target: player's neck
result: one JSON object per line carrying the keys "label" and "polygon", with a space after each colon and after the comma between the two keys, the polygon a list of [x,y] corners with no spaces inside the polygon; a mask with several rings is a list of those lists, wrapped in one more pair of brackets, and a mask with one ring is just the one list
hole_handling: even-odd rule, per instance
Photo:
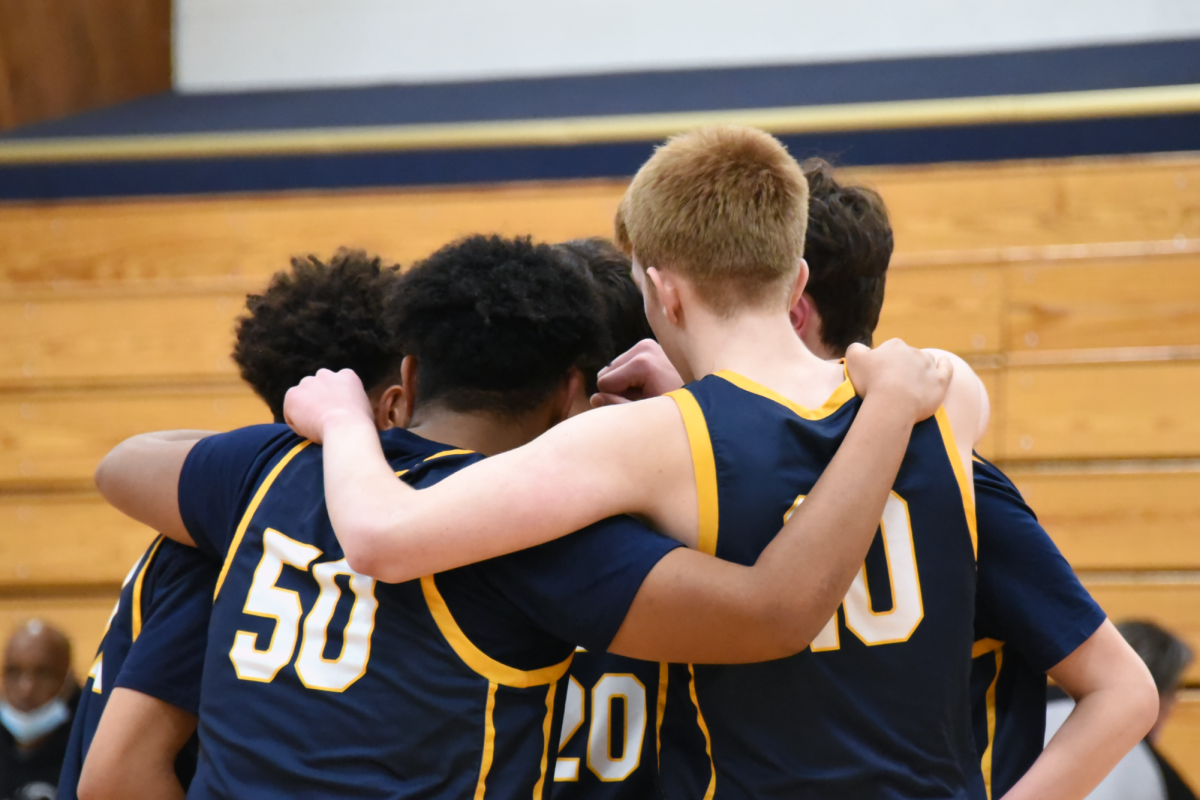
{"label": "player's neck", "polygon": [[444,443],[490,456],[522,446],[546,431],[554,422],[538,412],[517,416],[498,415],[486,412],[459,412],[436,406],[431,408],[417,410],[408,428],[410,432],[430,440]]}
{"label": "player's neck", "polygon": [[707,311],[693,309],[690,315],[683,355],[696,378],[728,369],[776,391],[795,402],[811,407],[820,405],[842,380],[841,366],[827,362],[810,352],[796,334],[786,312],[743,312],[730,317],[722,317]]}

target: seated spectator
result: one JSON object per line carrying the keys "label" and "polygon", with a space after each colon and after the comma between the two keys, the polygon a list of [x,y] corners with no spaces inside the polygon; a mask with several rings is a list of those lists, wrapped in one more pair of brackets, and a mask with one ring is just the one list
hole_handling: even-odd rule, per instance
{"label": "seated spectator", "polygon": [[[1090,800],[1196,800],[1196,796],[1173,767],[1156,749],[1158,738],[1176,702],[1183,677],[1193,657],[1191,650],[1183,641],[1154,623],[1139,621],[1120,622],[1116,627],[1149,668],[1160,696],[1160,707],[1158,720],[1143,742],[1127,755],[1087,799]],[[1074,703],[1060,692],[1047,703],[1046,740],[1050,739],[1069,713]]]}
{"label": "seated spectator", "polygon": [[0,702],[0,800],[55,800],[58,777],[67,747],[74,709],[78,702],[79,690],[71,671],[71,650],[69,641],[59,629],[39,620],[31,620],[18,628],[9,639],[4,652],[3,698]]}

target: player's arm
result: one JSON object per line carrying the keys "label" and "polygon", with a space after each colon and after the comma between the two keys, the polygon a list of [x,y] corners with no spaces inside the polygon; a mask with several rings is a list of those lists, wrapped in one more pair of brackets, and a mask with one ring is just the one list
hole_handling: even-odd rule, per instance
{"label": "player's arm", "polygon": [[167,537],[186,545],[194,545],[180,515],[178,497],[179,478],[186,458],[197,441],[213,434],[207,431],[180,430],[149,433],[130,438],[113,449],[101,462],[94,475],[96,486],[109,504],[128,516],[158,531]]}
{"label": "player's arm", "polygon": [[[323,370],[289,392],[284,412],[299,434],[323,442],[326,501],[333,527],[353,569],[386,582],[401,582],[539,545],[611,516],[629,512],[662,521],[670,515],[654,512],[687,506],[695,492],[685,430],[674,403],[666,397],[602,409],[567,420],[529,444],[471,466],[419,492],[397,481],[382,452],[360,381],[349,369],[336,374]],[[919,368],[911,348],[898,342],[894,351],[909,358],[863,355],[863,362],[878,371],[877,394],[895,397],[899,407],[906,407],[934,386],[941,398],[945,386],[937,383],[932,358],[919,353]],[[864,391],[873,374],[864,366],[862,379]],[[664,530],[676,538],[687,540],[678,530]],[[821,503],[837,502],[831,491]]]}
{"label": "player's arm", "polygon": [[1048,673],[1076,702],[1075,708],[1027,773],[1005,796],[1006,800],[1055,798],[1059,800],[1083,800],[1116,765],[1153,727],[1158,715],[1158,694],[1148,668],[1107,619],[1092,636]]}
{"label": "player's arm", "polygon": [[[932,413],[938,404],[905,402],[903,392],[869,392],[849,433],[810,494],[752,567],[745,567],[682,548],[665,555],[646,578],[609,649],[615,653],[650,660],[702,663],[740,663],[781,658],[803,650],[831,618],[862,564],[905,453],[913,424]],[[847,355],[855,385],[866,381],[866,359],[881,357],[861,346]]]}
{"label": "player's arm", "polygon": [[83,767],[78,790],[79,800],[126,800],[141,798],[145,800],[179,800],[186,795],[174,769],[175,759],[197,729],[197,717],[171,704],[130,689],[115,688],[109,698]]}

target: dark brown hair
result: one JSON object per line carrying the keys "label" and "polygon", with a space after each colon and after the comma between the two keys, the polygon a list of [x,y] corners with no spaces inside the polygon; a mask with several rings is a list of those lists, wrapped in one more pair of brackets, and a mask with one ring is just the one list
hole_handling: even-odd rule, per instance
{"label": "dark brown hair", "polygon": [[390,290],[399,281],[399,267],[385,265],[380,258],[358,250],[342,249],[326,264],[314,255],[292,259],[292,269],[276,273],[264,293],[247,296],[247,314],[238,320],[233,358],[239,367],[242,377],[269,406],[277,422],[283,422],[283,401],[287,390],[321,368],[336,370],[353,368],[369,391],[385,379],[398,374],[403,353],[385,325],[384,312]]}
{"label": "dark brown hair", "polygon": [[582,366],[589,394],[596,392],[597,373],[602,368],[641,340],[655,338],[646,317],[643,298],[633,278],[630,258],[623,253],[610,241],[601,236],[564,242],[556,246],[567,257],[568,261],[586,276],[601,302],[611,338],[611,348],[597,364]]}
{"label": "dark brown hair", "polygon": [[840,355],[853,343],[872,344],[884,299],[886,275],[893,249],[893,236],[885,205],[878,193],[866,187],[841,185],[835,177],[832,166],[824,160],[814,158],[804,162],[802,168],[809,185],[808,225],[804,253],[811,274],[805,291],[812,297],[821,318],[821,338],[825,345]]}

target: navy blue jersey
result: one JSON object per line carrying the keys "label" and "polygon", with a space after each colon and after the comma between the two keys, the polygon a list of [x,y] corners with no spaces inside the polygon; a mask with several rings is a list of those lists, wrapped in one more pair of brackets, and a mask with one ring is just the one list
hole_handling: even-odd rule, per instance
{"label": "navy blue jersey", "polygon": [[667,665],[602,652],[577,650],[562,689],[565,694],[562,728],[554,777],[554,800],[646,800],[657,793],[658,745],[667,697]]}
{"label": "navy blue jersey", "polygon": [[[202,440],[188,456],[180,481],[180,513],[199,547],[224,560],[213,611],[201,707],[201,758],[189,797],[270,798],[541,798],[546,791],[563,704],[557,688],[578,644],[604,650],[617,631],[642,581],[659,559],[677,545],[627,518],[614,518],[543,546],[400,585],[379,582],[350,570],[331,526],[324,502],[322,452],[283,426],[259,426]],[[420,489],[480,458],[398,429],[382,434],[384,452],[398,475]]]}
{"label": "navy blue jersey", "polygon": [[[936,417],[916,425],[866,562],[837,613],[808,650],[788,658],[753,665],[695,665],[671,679],[668,719],[678,710],[690,723],[686,738],[664,724],[661,779],[668,798],[979,798],[985,794],[971,731],[969,684],[975,580],[974,518],[965,471],[943,410]],[[821,475],[847,433],[862,402],[846,380],[820,409],[807,409],[735,373],[723,371],[672,394],[680,408],[692,448],[699,500],[699,549],[738,563],[752,565]]]}
{"label": "navy blue jersey", "polygon": [[[154,697],[193,714],[198,714],[202,672],[213,589],[217,575],[217,565],[195,550],[159,536],[127,576],[82,691],[59,784],[59,797],[75,799],[82,766],[113,687],[127,688]],[[175,769],[186,788],[196,767],[195,739],[178,757]]]}
{"label": "navy blue jersey", "polygon": [[1046,671],[1067,657],[1097,630],[1106,617],[1101,608],[1093,601],[1010,480],[992,464],[976,456],[974,467],[979,543],[972,700],[976,743],[990,797],[1001,797],[1022,777],[1042,751],[1045,722]]}

